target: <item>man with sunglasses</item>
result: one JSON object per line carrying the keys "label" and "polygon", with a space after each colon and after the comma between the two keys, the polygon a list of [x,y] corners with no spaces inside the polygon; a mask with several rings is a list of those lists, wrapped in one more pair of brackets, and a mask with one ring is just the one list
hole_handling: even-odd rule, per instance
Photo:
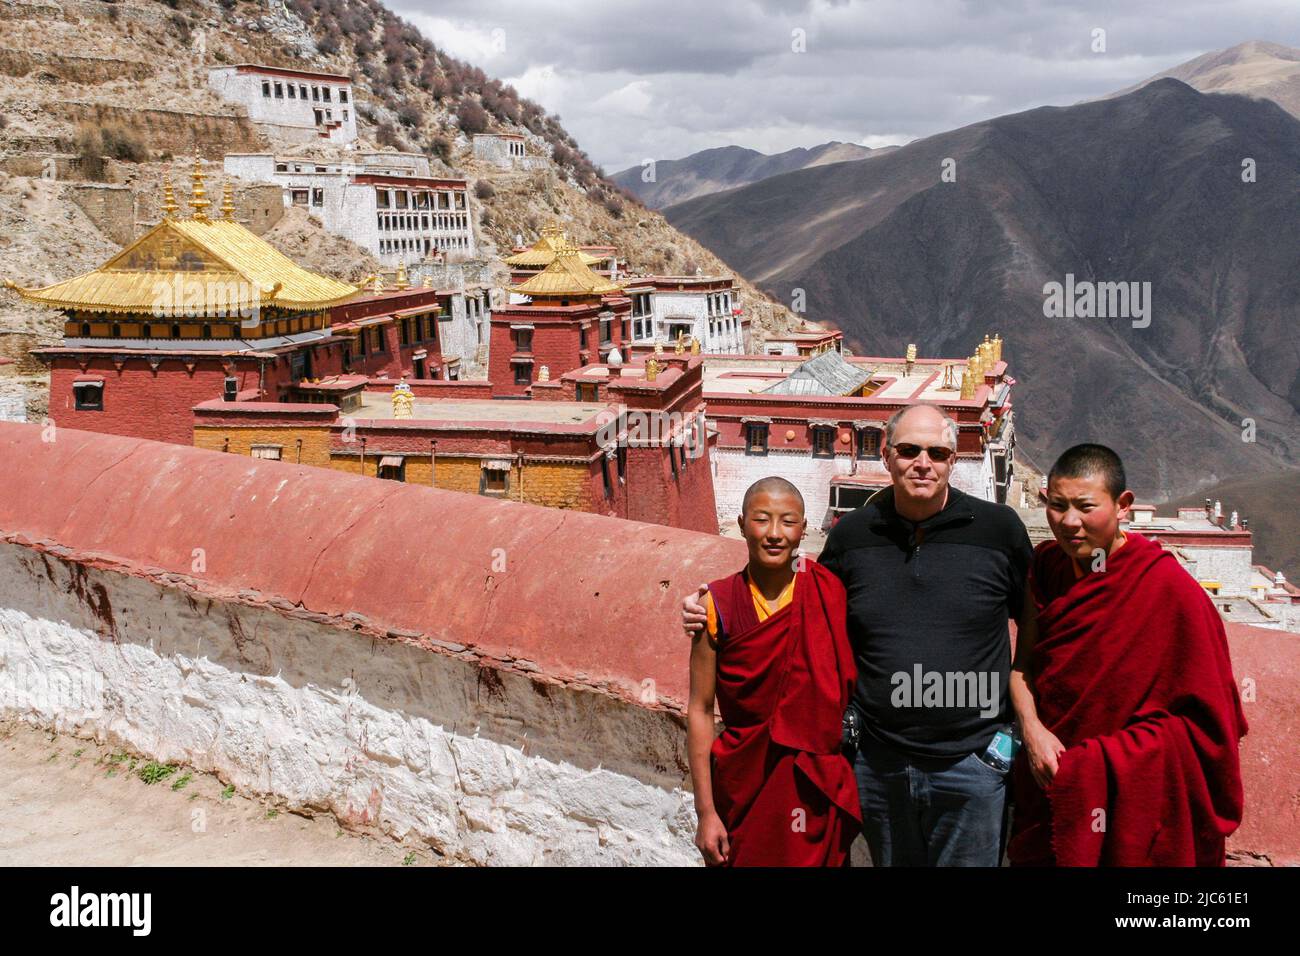
{"label": "man with sunglasses", "polygon": [[[834,525],[818,561],[842,580],[848,594],[848,630],[859,674],[850,714],[861,729],[855,764],[865,834],[874,866],[996,866],[1000,863],[1007,775],[983,759],[990,742],[1012,722],[1007,690],[1011,661],[1008,618],[1020,618],[1032,548],[1023,525],[1012,509],[965,494],[948,484],[957,449],[957,425],[935,406],[913,405],[896,412],[886,424],[884,456],[893,484]],[[683,621],[692,631],[705,616],[694,594],[683,602]]]}

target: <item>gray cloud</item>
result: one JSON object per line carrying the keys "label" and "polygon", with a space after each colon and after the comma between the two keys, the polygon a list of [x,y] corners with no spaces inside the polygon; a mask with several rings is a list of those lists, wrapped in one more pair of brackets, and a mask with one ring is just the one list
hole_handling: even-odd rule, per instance
{"label": "gray cloud", "polygon": [[[1300,6],[1292,0],[1239,0],[1233,2],[1138,0],[1081,4],[1064,0],[617,0],[578,4],[568,0],[401,0],[393,8],[442,48],[502,79],[562,117],[566,127],[595,161],[611,172],[647,158],[675,158],[709,147],[736,144],[770,152],[837,139],[874,145],[900,143],[995,116],[1043,105],[1064,105],[1111,92],[1208,51],[1255,39],[1300,46]],[[1095,29],[1105,30],[1106,53],[1091,51]],[[791,49],[802,36],[806,53]]]}

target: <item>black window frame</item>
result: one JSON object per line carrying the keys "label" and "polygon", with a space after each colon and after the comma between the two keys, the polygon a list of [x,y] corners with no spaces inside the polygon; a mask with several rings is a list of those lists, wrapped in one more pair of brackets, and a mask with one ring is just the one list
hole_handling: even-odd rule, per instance
{"label": "black window frame", "polygon": [[858,429],[855,453],[857,460],[880,460],[882,453],[882,437],[879,429],[869,428]]}
{"label": "black window frame", "polygon": [[[104,411],[104,386],[102,382],[73,382],[74,410],[79,411]],[[94,394],[97,400],[94,404],[83,401],[83,394]]]}
{"label": "black window frame", "polygon": [[745,423],[746,454],[767,456],[769,448],[770,425],[766,423]]}
{"label": "black window frame", "polygon": [[835,455],[835,444],[838,428],[834,426],[818,425],[812,427],[812,457],[822,459],[833,459]]}

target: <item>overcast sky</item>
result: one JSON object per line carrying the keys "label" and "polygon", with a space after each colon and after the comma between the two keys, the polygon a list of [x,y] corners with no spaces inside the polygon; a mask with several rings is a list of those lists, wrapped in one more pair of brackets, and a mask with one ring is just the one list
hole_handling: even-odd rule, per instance
{"label": "overcast sky", "polygon": [[[1117,90],[1203,53],[1257,38],[1300,47],[1300,3],[1295,0],[1125,0],[1113,3],[1048,0],[612,0],[388,0],[390,6],[444,50],[505,81],[555,114],[594,161],[611,173],[649,158],[673,160],[705,148],[735,144],[770,153],[839,139],[871,146],[897,144],[994,116],[1043,105],[1065,105]],[[1093,52],[1094,30],[1105,30],[1105,53]]]}

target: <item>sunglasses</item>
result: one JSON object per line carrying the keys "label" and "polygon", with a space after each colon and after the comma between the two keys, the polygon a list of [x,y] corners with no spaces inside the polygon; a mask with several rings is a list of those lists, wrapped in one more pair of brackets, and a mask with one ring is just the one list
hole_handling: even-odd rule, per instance
{"label": "sunglasses", "polygon": [[954,449],[942,446],[926,447],[909,443],[905,443],[894,446],[894,450],[898,457],[907,460],[915,459],[924,451],[932,461],[940,463],[948,461],[955,453]]}

